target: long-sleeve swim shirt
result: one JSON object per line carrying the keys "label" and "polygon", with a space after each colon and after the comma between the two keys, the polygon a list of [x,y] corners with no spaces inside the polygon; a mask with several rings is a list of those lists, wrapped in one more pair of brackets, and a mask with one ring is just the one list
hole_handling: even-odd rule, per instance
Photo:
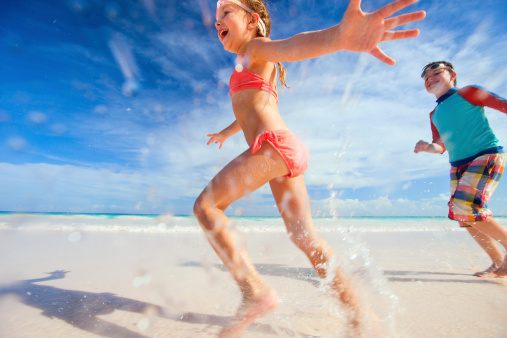
{"label": "long-sleeve swim shirt", "polygon": [[433,142],[443,146],[443,152],[448,151],[450,164],[456,166],[466,164],[478,156],[488,153],[502,153],[503,149],[489,124],[484,107],[492,108],[507,114],[507,100],[487,91],[479,86],[473,85],[461,89],[453,88],[437,100],[437,105],[430,115]]}

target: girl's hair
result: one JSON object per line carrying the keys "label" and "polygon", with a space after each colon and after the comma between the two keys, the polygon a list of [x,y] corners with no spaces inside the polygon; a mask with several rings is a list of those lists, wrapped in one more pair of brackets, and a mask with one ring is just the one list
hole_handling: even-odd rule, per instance
{"label": "girl's hair", "polygon": [[[266,30],[266,37],[270,37],[271,24],[271,20],[266,6],[262,0],[241,0],[243,3],[259,15],[260,19],[264,22]],[[288,88],[286,81],[286,69],[282,66],[281,62],[277,62],[278,67],[279,71],[279,79],[281,83],[282,87],[284,86]],[[257,36],[263,36],[262,32],[257,28]]]}

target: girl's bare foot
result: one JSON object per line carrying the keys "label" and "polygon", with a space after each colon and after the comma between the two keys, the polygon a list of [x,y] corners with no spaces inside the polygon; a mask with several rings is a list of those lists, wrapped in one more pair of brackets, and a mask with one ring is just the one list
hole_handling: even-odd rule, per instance
{"label": "girl's bare foot", "polygon": [[222,329],[218,335],[221,338],[227,338],[240,337],[242,332],[255,320],[266,315],[273,310],[279,305],[279,298],[277,294],[274,290],[270,289],[259,298],[244,300],[239,309],[233,322],[229,326]]}
{"label": "girl's bare foot", "polygon": [[492,265],[485,270],[478,272],[474,273],[474,276],[484,278],[493,278],[497,276],[498,275],[494,272],[498,269],[498,267],[494,262]]}

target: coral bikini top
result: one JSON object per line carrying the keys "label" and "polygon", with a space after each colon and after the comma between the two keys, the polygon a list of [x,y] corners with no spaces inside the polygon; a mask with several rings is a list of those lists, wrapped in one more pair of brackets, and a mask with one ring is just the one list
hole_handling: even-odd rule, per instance
{"label": "coral bikini top", "polygon": [[229,84],[229,92],[231,97],[233,93],[241,90],[248,89],[257,89],[268,92],[274,96],[278,105],[278,96],[275,88],[266,80],[262,77],[252,72],[245,68],[239,73],[236,69],[231,76]]}

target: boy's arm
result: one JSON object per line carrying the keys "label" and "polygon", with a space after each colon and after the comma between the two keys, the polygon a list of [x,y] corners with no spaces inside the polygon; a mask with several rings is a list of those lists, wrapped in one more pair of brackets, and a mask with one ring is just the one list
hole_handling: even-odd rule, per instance
{"label": "boy's arm", "polygon": [[468,86],[458,90],[458,93],[464,98],[471,103],[475,105],[483,106],[495,109],[507,114],[507,100],[492,93],[478,86]]}
{"label": "boy's arm", "polygon": [[443,141],[436,127],[432,122],[431,117],[434,112],[434,109],[430,114],[430,119],[432,134],[432,143],[428,143],[422,140],[418,141],[414,149],[414,153],[425,152],[439,154],[443,154],[446,149]]}
{"label": "boy's arm", "polygon": [[414,153],[425,152],[437,154],[442,154],[445,150],[440,144],[436,143],[428,143],[425,141],[422,140],[418,141],[414,149]]}
{"label": "boy's arm", "polygon": [[436,127],[432,121],[431,119],[431,115],[432,115],[434,111],[433,110],[430,114],[430,119],[432,134],[432,144],[431,151],[427,151],[427,152],[443,154],[446,150],[444,143]]}
{"label": "boy's arm", "polygon": [[220,143],[219,148],[220,150],[222,146],[226,139],[237,133],[242,130],[239,124],[236,120],[227,127],[221,131],[217,133],[207,134],[206,136],[210,137],[210,139],[207,143],[207,145],[209,145],[214,142],[215,144]]}
{"label": "boy's arm", "polygon": [[319,31],[305,32],[283,40],[271,40],[267,38],[256,38],[250,42],[246,53],[252,61],[259,60],[274,62],[284,61],[288,62],[304,60],[344,50],[370,53],[381,61],[391,65],[395,63],[393,59],[384,54],[378,46],[380,42],[416,37],[420,31],[416,29],[401,31],[392,31],[390,30],[404,24],[423,19],[425,15],[425,11],[420,11],[397,16],[388,19],[386,18],[418,0],[397,0],[372,13],[363,13],[360,7],[361,0],[351,0],[340,24]]}

